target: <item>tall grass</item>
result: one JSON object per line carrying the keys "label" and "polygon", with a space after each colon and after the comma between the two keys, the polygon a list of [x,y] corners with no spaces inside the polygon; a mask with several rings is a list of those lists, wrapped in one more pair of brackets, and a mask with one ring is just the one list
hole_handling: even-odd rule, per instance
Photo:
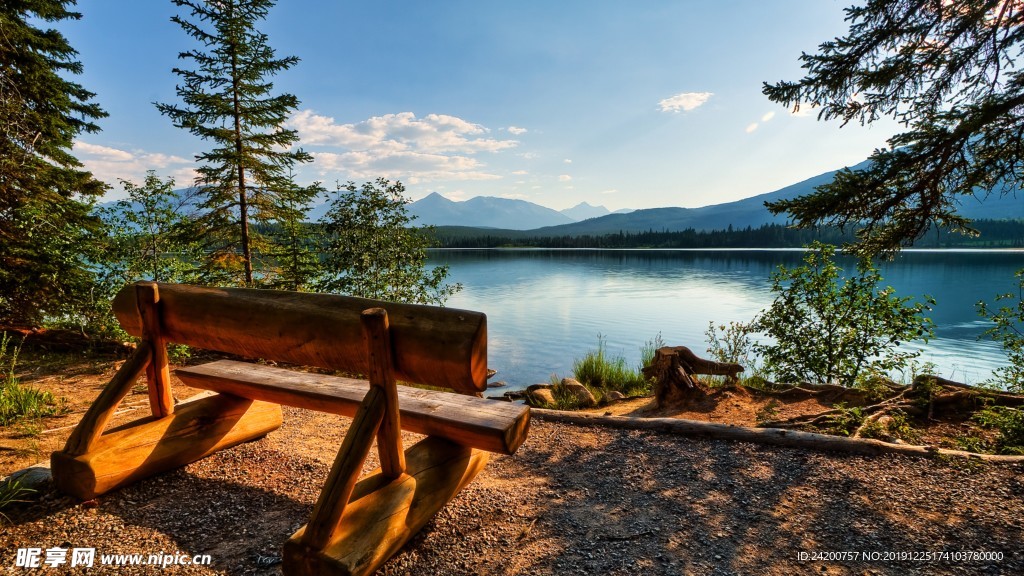
{"label": "tall grass", "polygon": [[[607,351],[607,346],[604,337],[599,334],[597,349],[587,352],[584,357],[575,359],[573,365],[573,372],[577,380],[603,396],[606,392],[615,391],[620,392],[627,396],[637,396],[649,393],[650,389],[650,384],[639,371],[629,367],[625,359],[621,356],[610,356]],[[642,351],[643,356],[647,348],[651,348],[650,357],[653,358],[653,350],[656,342],[660,341],[660,333],[653,341],[649,341]]]}
{"label": "tall grass", "polygon": [[7,426],[28,419],[33,419],[60,414],[64,409],[64,405],[55,398],[52,393],[25,386],[21,384],[15,374],[15,369],[21,345],[12,346],[11,338],[5,333],[0,336],[0,426]]}

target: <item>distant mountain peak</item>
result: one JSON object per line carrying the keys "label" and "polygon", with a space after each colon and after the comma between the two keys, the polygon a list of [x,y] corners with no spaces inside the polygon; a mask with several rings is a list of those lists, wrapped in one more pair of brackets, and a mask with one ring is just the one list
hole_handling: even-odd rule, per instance
{"label": "distant mountain peak", "polygon": [[528,201],[490,196],[478,196],[465,201],[454,201],[434,192],[422,199],[408,204],[409,213],[417,217],[416,223],[422,225],[451,226],[466,226],[523,230],[528,229],[572,223],[573,219],[559,212]]}
{"label": "distant mountain peak", "polygon": [[573,207],[559,211],[575,221],[579,221],[604,216],[612,213],[605,206],[595,206],[583,201]]}

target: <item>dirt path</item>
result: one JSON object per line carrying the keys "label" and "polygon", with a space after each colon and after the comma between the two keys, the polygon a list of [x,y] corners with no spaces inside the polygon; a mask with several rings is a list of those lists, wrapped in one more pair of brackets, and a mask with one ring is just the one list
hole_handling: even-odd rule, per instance
{"label": "dirt path", "polygon": [[[493,457],[490,466],[381,572],[394,575],[641,574],[1021,574],[1024,569],[1024,466],[951,463],[899,457],[863,458],[657,434],[535,422],[525,446],[514,457]],[[53,493],[10,514],[12,522],[0,529],[0,572],[15,572],[15,550],[21,547],[95,547],[98,553],[164,553],[210,554],[213,567],[175,568],[171,573],[278,574],[281,543],[306,521],[349,420],[285,408],[285,426],[261,440],[219,453],[205,460],[102,497],[93,505],[82,505]],[[800,560],[800,553],[847,552],[859,557],[842,561]],[[1002,560],[935,558],[958,552],[1002,553]],[[932,554],[932,560],[885,560],[894,553]],[[151,574],[160,569],[139,567],[118,570],[116,574]],[[7,461],[3,474],[19,465]]]}

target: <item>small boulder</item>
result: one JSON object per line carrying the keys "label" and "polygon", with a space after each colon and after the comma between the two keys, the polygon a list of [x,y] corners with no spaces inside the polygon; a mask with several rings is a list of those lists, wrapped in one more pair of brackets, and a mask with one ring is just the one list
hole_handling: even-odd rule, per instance
{"label": "small boulder", "polygon": [[597,402],[595,397],[591,391],[584,385],[575,379],[569,378],[564,378],[561,382],[560,386],[562,393],[575,402],[583,407],[591,407],[596,406]]}
{"label": "small boulder", "polygon": [[526,396],[526,400],[529,405],[536,407],[543,407],[556,404],[556,401],[552,392],[549,388],[539,388],[534,390],[528,390]]}
{"label": "small boulder", "polygon": [[508,384],[504,381],[495,381],[497,382],[492,382],[487,384],[487,388],[495,388],[504,387]]}
{"label": "small boulder", "polygon": [[604,399],[609,402],[616,402],[625,399],[625,395],[618,391],[612,391],[608,392],[604,394]]}

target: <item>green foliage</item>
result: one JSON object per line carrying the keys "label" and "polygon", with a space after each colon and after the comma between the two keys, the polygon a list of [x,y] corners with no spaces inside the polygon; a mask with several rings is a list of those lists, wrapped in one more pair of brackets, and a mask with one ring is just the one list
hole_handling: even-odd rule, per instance
{"label": "green foliage", "polygon": [[1014,64],[1024,46],[1024,10],[1018,3],[1001,0],[863,0],[862,5],[847,8],[848,34],[822,44],[817,52],[800,56],[807,73],[800,81],[764,85],[767,98],[787,106],[817,108],[819,119],[866,124],[886,117],[899,121],[906,130],[888,139],[888,147],[874,151],[866,168],[841,171],[834,180],[810,195],[769,204],[772,212],[789,212],[800,226],[832,225],[860,227],[858,250],[861,255],[893,250],[922,236],[932,224],[970,234],[969,222],[955,212],[962,197],[971,202],[980,191],[1006,193],[1024,188],[1024,149],[1019,145],[1024,118],[1019,112],[1024,99],[1024,69]]}
{"label": "green foliage", "polygon": [[1001,454],[1011,454],[1024,455],[1024,412],[1019,408],[1000,406],[990,406],[976,412],[972,419],[983,427],[996,430],[998,435],[993,444],[980,443],[977,447]]}
{"label": "green foliage", "polygon": [[977,306],[980,315],[993,323],[992,327],[983,334],[1000,343],[1007,356],[1008,364],[993,370],[993,378],[985,383],[1016,392],[1024,392],[1024,270],[1020,270],[1015,273],[1018,284],[1018,294],[1007,293],[996,295],[996,301],[1007,303],[997,309],[992,309],[985,301],[978,301]]}
{"label": "green foliage", "polygon": [[5,2],[0,9],[0,193],[0,324],[37,326],[46,318],[75,314],[88,296],[93,277],[89,264],[94,254],[93,239],[100,222],[90,214],[92,200],[102,194],[106,186],[93,177],[70,152],[74,141],[81,134],[99,131],[94,121],[107,115],[91,100],[95,95],[67,78],[82,73],[82,66],[75,58],[77,53],[58,30],[38,26],[81,17],[68,9],[71,0],[38,0],[31,2]]}
{"label": "green foliage", "polygon": [[24,486],[17,480],[0,482],[0,517],[9,522],[9,518],[2,512],[13,504],[26,502],[25,497],[35,492],[35,490]]}
{"label": "green foliage", "polygon": [[848,436],[858,428],[864,421],[865,417],[860,407],[848,407],[843,403],[838,403],[833,408],[836,412],[828,416],[824,428],[825,432],[838,435]]}
{"label": "green foliage", "polygon": [[[617,391],[622,393],[626,396],[638,396],[648,394],[652,384],[637,370],[631,369],[623,356],[609,356],[605,339],[599,334],[597,349],[589,351],[581,358],[576,358],[573,363],[573,374],[577,380],[600,395],[610,391]],[[643,355],[645,350],[651,349],[660,336],[649,342],[641,350]]]}
{"label": "green foliage", "polygon": [[749,322],[731,322],[727,324],[720,324],[716,326],[714,322],[710,322],[705,334],[708,345],[707,351],[713,360],[725,363],[737,363],[744,367],[745,379],[760,375],[760,368],[757,355],[754,349],[754,342],[751,336],[755,331],[758,320],[757,316]]}
{"label": "green foliage", "polygon": [[298,222],[303,215],[296,209],[322,191],[318,183],[308,187],[295,186],[290,173],[295,163],[311,162],[310,154],[292,147],[298,140],[297,132],[282,126],[297,107],[300,101],[292,94],[270,95],[274,84],[267,79],[296,65],[298,57],[276,58],[266,36],[255,28],[275,2],[271,0],[225,0],[218,2],[174,0],[175,5],[189,9],[191,20],[176,16],[171,19],[203,47],[179,53],[179,58],[192,61],[195,70],[173,69],[183,79],[176,92],[185,106],[157,103],[158,110],[178,126],[213,144],[212,149],[197,156],[202,165],[198,170],[203,213],[197,220],[199,235],[209,256],[205,263],[206,279],[212,283],[242,283],[252,287],[255,279],[272,275],[271,264],[260,260],[272,240],[264,237],[252,227],[278,222]]}
{"label": "green foliage", "polygon": [[11,340],[4,332],[0,337],[0,397],[0,426],[6,426],[22,421],[60,414],[66,408],[51,393],[22,385],[15,375],[15,368],[21,345],[10,348]]}
{"label": "green foliage", "polygon": [[651,365],[658,349],[664,347],[665,343],[661,333],[659,332],[655,337],[645,342],[640,349],[640,364],[637,368],[640,370]]}
{"label": "green foliage", "polygon": [[[274,263],[274,273],[267,283],[269,288],[297,291],[309,291],[318,279],[324,272],[320,254],[323,241],[321,225],[303,222],[299,217],[281,221],[269,235],[273,241],[267,253]],[[309,207],[309,202],[299,204],[293,203],[290,207],[300,214],[305,214]]]}
{"label": "green foliage", "polygon": [[189,198],[180,196],[174,189],[175,181],[171,178],[162,181],[153,170],[149,170],[141,187],[128,180],[120,180],[128,197],[98,211],[107,225],[108,236],[104,251],[105,256],[102,280],[104,284],[111,285],[115,291],[128,283],[143,279],[164,282],[194,283],[198,281],[196,263],[200,257],[200,251],[193,239],[193,221],[185,211]]}
{"label": "green foliage", "polygon": [[194,240],[193,222],[184,209],[189,199],[174,191],[174,179],[161,180],[153,171],[148,171],[143,184],[139,186],[129,180],[120,180],[128,197],[97,211],[105,224],[106,235],[96,262],[101,264],[90,299],[91,305],[75,318],[82,332],[101,337],[126,338],[110,308],[110,302],[115,293],[127,284],[140,280],[152,280],[162,282],[199,283],[197,264],[201,257],[199,246]]}
{"label": "green foliage", "polygon": [[766,371],[787,382],[837,383],[852,387],[863,371],[886,372],[903,369],[919,353],[898,350],[900,342],[918,339],[926,341],[932,334],[931,321],[921,315],[935,302],[928,298],[926,303],[910,303],[910,298],[896,297],[892,288],[878,288],[881,276],[868,260],[860,260],[856,273],[839,282],[842,270],[833,262],[835,247],[814,243],[805,254],[803,266],[791,270],[781,266],[772,278],[772,289],[777,297],[752,325],[752,329],[767,335],[773,342],[754,344],[753,349],[763,357]]}
{"label": "green foliage", "polygon": [[762,424],[776,420],[779,414],[779,410],[778,409],[780,405],[779,401],[774,398],[770,400],[755,412],[755,420],[758,424]]}
{"label": "green foliage", "polygon": [[426,262],[429,239],[423,230],[409,227],[414,217],[408,216],[403,184],[380,178],[375,183],[367,182],[359,189],[351,182],[338,189],[325,218],[324,275],[317,285],[319,290],[382,300],[428,304],[443,304],[449,296],[461,290],[461,284],[449,285],[444,283],[448,273],[448,266],[441,266],[427,269]]}

